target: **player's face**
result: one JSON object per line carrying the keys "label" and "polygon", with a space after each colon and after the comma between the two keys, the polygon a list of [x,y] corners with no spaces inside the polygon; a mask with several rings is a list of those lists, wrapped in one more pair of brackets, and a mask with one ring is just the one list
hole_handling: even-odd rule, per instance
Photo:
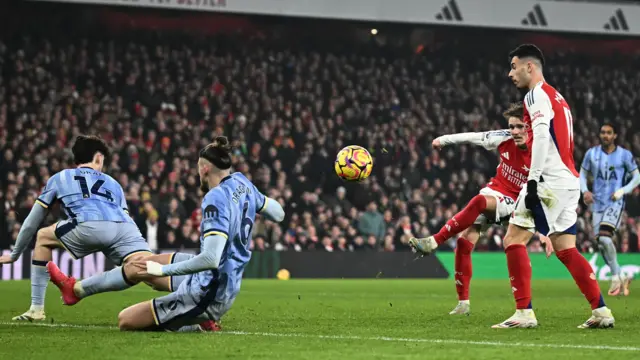
{"label": "player's face", "polygon": [[198,162],[198,170],[200,181],[200,188],[203,192],[207,193],[209,189],[208,178],[209,167],[207,164],[203,159],[199,159]]}
{"label": "player's face", "polygon": [[508,75],[514,84],[519,88],[527,88],[531,80],[531,74],[532,66],[530,62],[521,60],[517,57],[513,57],[510,64],[511,68]]}
{"label": "player's face", "polygon": [[615,134],[613,128],[609,126],[606,125],[601,127],[600,132],[600,140],[602,145],[608,146],[612,144],[613,144],[617,137],[617,134]]}
{"label": "player's face", "polygon": [[528,137],[526,125],[520,118],[514,117],[509,117],[509,127],[511,135],[515,142],[517,146],[525,146]]}

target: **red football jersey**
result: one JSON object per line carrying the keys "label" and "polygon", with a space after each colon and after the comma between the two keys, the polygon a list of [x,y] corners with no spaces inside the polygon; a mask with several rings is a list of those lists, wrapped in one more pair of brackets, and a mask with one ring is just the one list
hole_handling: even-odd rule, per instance
{"label": "red football jersey", "polygon": [[512,198],[513,200],[517,199],[519,193],[523,185],[527,182],[527,178],[529,173],[530,159],[531,154],[529,145],[526,149],[519,148],[511,137],[505,139],[497,148],[500,158],[500,162],[497,168],[496,174],[487,185],[490,188]]}
{"label": "red football jersey", "polygon": [[538,123],[547,125],[550,133],[550,141],[546,144],[548,151],[547,156],[541,169],[535,169],[529,176],[538,182],[541,175],[551,188],[579,188],[579,174],[576,169],[573,154],[574,143],[573,138],[573,121],[569,105],[558,91],[545,82],[540,82],[526,94],[524,101],[524,113],[523,120],[529,127],[528,147],[532,149],[533,137],[534,139],[533,129]]}

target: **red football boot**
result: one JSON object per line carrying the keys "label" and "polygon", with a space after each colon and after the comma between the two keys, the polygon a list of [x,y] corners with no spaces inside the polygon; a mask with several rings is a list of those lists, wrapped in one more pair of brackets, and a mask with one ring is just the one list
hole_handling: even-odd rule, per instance
{"label": "red football boot", "polygon": [[221,331],[222,329],[220,325],[216,322],[212,320],[209,320],[204,322],[199,324],[199,325],[204,332],[212,332]]}
{"label": "red football boot", "polygon": [[82,299],[76,295],[73,290],[76,282],[76,279],[72,277],[69,277],[60,270],[53,262],[49,261],[47,264],[47,269],[50,275],[50,280],[58,287],[61,292],[63,304],[69,306],[74,305]]}

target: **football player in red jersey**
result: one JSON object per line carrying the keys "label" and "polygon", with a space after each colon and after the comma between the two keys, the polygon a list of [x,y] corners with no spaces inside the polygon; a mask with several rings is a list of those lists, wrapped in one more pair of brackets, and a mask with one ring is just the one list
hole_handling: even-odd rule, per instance
{"label": "football player in red jersey", "polygon": [[537,320],[531,306],[531,267],[526,246],[533,232],[537,231],[549,237],[559,259],[567,268],[591,306],[592,316],[578,328],[601,328],[614,326],[614,319],[610,310],[606,307],[595,275],[589,263],[576,249],[576,227],[578,202],[580,197],[580,183],[573,156],[573,120],[569,106],[561,94],[544,80],[543,69],[545,62],[541,50],[534,45],[524,44],[509,53],[510,67],[509,77],[518,88],[529,90],[524,99],[524,120],[532,131],[529,137],[531,152],[531,163],[526,185],[520,192],[504,241],[512,289],[516,302],[516,312],[508,319],[492,327],[496,328],[537,327]]}
{"label": "football player in red jersey", "polygon": [[523,104],[513,104],[503,114],[509,125],[509,130],[454,134],[441,136],[433,140],[432,147],[437,150],[449,145],[467,143],[484,147],[489,150],[497,150],[500,156],[500,161],[495,175],[486,186],[468,204],[465,208],[455,215],[433,236],[418,239],[412,238],[409,242],[414,250],[424,255],[432,252],[440,245],[456,234],[463,232],[457,240],[455,256],[455,280],[459,303],[449,314],[468,314],[470,310],[469,290],[472,273],[471,253],[480,236],[480,233],[493,224],[507,224],[509,217],[515,208],[515,201],[528,176],[530,160],[530,151],[527,146],[528,133],[527,126],[523,121]]}

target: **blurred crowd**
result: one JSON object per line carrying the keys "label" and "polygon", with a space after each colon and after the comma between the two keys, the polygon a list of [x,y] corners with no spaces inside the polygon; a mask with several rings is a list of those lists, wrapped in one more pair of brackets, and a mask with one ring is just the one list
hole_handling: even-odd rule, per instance
{"label": "blurred crowd", "polygon": [[[354,43],[349,39],[314,37],[290,38],[268,27],[256,35],[239,33],[202,36],[179,34],[172,31],[136,32],[117,36],[68,33],[63,36],[20,36],[0,39],[0,243],[0,248],[9,248],[48,176],[74,164],[69,149],[76,135],[84,133],[97,134],[107,140],[114,153],[107,170],[125,189],[131,214],[153,249],[199,247],[200,192],[196,164],[198,150],[217,134],[228,135],[235,146],[234,169],[245,173],[263,193],[278,200],[285,207],[286,219],[280,225],[258,218],[253,230],[254,250],[327,251],[405,251],[410,236],[425,236],[436,231],[485,185],[494,172],[499,158],[492,152],[468,146],[431,151],[431,139],[446,133],[492,130],[507,126],[500,114],[510,102],[523,98],[507,78],[506,55],[514,43],[504,42],[504,34],[489,36],[481,45],[473,35],[414,49],[383,44],[377,40]],[[575,121],[575,159],[579,165],[587,148],[598,144],[599,123],[609,120],[619,125],[619,143],[640,156],[640,134],[638,124],[640,73],[632,60],[624,56],[593,59],[577,53],[547,51],[546,80],[561,91],[572,107]],[[367,147],[375,157],[372,177],[360,184],[341,182],[333,172],[334,155],[343,147],[354,143]],[[637,251],[640,226],[640,191],[629,195],[617,246],[623,251]],[[578,224],[580,244],[585,252],[593,248],[590,211],[582,205]],[[495,227],[486,232],[477,250],[500,250],[504,229]],[[46,223],[54,223],[63,213],[53,208]],[[536,239],[530,243],[530,251],[543,251]]]}

